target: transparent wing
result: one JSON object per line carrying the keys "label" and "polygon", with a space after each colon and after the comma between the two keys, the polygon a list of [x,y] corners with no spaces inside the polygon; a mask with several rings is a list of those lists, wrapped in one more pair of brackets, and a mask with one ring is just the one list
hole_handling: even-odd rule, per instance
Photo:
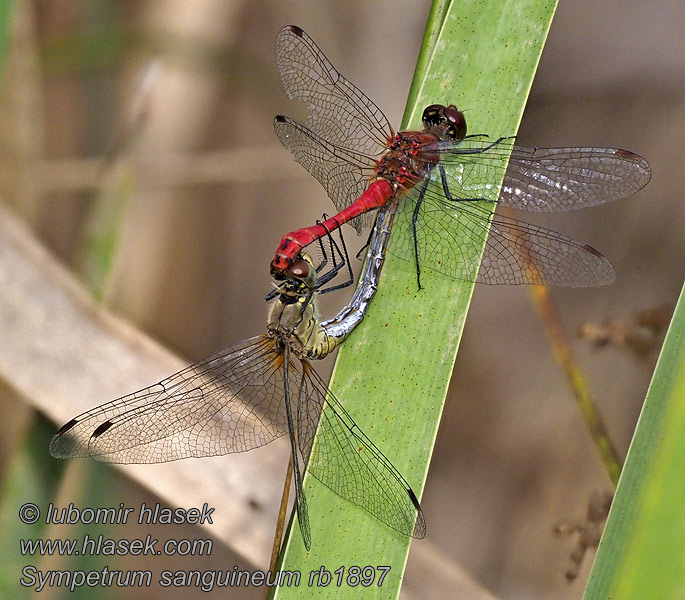
{"label": "transparent wing", "polygon": [[320,481],[342,497],[365,509],[375,517],[393,529],[405,535],[421,538],[425,536],[425,521],[416,496],[407,482],[392,464],[360,429],[330,391],[326,384],[305,360],[298,365],[300,377],[298,395],[298,438],[301,452],[310,473]]}
{"label": "transparent wing", "polygon": [[[513,146],[508,139],[496,143],[474,138],[457,142],[440,142],[440,161],[443,165],[452,197],[458,199],[482,198],[497,202],[502,206],[534,212],[560,212],[581,209],[602,204],[630,195],[645,186],[651,177],[651,171],[647,162],[637,154],[616,148],[575,147],[561,148],[528,148]],[[502,188],[499,194],[492,182],[497,182],[508,159],[511,152]],[[434,188],[432,193],[445,197],[440,188]]]}
{"label": "transparent wing", "polygon": [[265,444],[288,432],[283,399],[282,356],[273,339],[266,336],[256,336],[186,368],[155,385],[104,404],[80,415],[63,426],[51,440],[50,451],[53,456],[62,458],[91,456],[101,461],[116,463],[158,463],[190,457],[202,457],[245,451]]}
{"label": "transparent wing", "polygon": [[300,99],[307,107],[309,115],[305,125],[316,134],[336,146],[344,146],[367,155],[376,155],[383,151],[394,132],[381,110],[364,94],[337,71],[310,37],[298,27],[286,26],[277,35],[277,64],[283,86],[288,97]]}
{"label": "transparent wing", "polygon": [[[312,131],[287,117],[277,116],[274,123],[274,129],[284,147],[292,152],[296,161],[320,182],[339,211],[353,203],[366,189],[374,176],[374,162],[359,153],[336,146],[322,138]],[[373,217],[365,213],[351,222],[359,232],[362,226],[370,224]]]}
{"label": "transparent wing", "polygon": [[[416,247],[421,274],[431,270],[456,279],[491,284],[535,284],[574,287],[586,287],[612,283],[615,273],[610,262],[592,247],[550,230],[491,212],[491,204],[480,201],[436,201],[429,197],[422,204],[416,219]],[[415,264],[413,211],[416,192],[404,200],[409,202],[397,215],[392,235],[389,251]],[[485,240],[485,248],[481,262],[480,250]]]}
{"label": "transparent wing", "polygon": [[[290,359],[291,348],[285,344],[284,354],[287,359],[284,364],[284,401],[290,434],[290,440],[292,453],[293,475],[295,490],[295,508],[297,513],[299,526],[305,547],[308,552],[311,548],[311,531],[306,496],[302,482],[308,454],[302,451],[302,442],[301,437],[295,430],[299,431],[299,417],[302,411],[299,401],[299,395],[297,385],[299,371]],[[312,405],[312,418],[318,421],[317,405]],[[294,381],[291,375],[295,376]]]}

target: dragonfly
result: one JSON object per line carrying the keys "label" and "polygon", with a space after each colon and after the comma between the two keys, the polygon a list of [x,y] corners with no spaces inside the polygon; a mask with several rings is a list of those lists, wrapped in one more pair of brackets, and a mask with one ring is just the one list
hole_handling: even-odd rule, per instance
{"label": "dragonfly", "polygon": [[[419,289],[422,268],[457,279],[492,284],[535,284],[582,287],[612,283],[615,274],[611,263],[593,247],[542,227],[520,221],[492,210],[494,206],[536,212],[561,212],[595,206],[630,195],[646,185],[652,173],[646,160],[633,152],[617,148],[586,147],[534,148],[517,147],[508,136],[492,140],[486,135],[468,135],[465,114],[454,105],[430,104],[422,114],[423,130],[396,133],[381,110],[365,94],[342,76],[304,30],[292,25],[284,27],[277,36],[277,65],[287,97],[304,101],[309,113],[304,125],[279,114],[273,123],[277,136],[293,157],[323,185],[339,213],[314,225],[287,234],[281,239],[271,266],[274,272],[285,270],[306,246],[351,220],[358,231],[370,221],[370,212],[391,202],[400,205],[394,227],[392,253],[415,264]],[[501,188],[494,183],[505,173]]]}
{"label": "dragonfly", "polygon": [[323,358],[337,348],[363,316],[375,289],[388,232],[386,228],[373,245],[381,259],[367,262],[364,280],[354,300],[329,321],[319,321],[315,296],[322,283],[310,256],[303,254],[273,280],[279,293],[270,309],[266,334],[253,337],[198,362],[153,385],[86,411],[61,427],[51,440],[49,453],[58,458],[90,457],[107,463],[158,463],[193,457],[214,456],[246,451],[262,446],[283,435],[289,435],[296,495],[295,508],[305,548],[311,550],[311,531],[302,480],[305,470],[339,495],[364,509],[398,533],[418,538],[425,537],[426,523],[415,492],[391,462],[357,425],[312,366],[310,360]]}

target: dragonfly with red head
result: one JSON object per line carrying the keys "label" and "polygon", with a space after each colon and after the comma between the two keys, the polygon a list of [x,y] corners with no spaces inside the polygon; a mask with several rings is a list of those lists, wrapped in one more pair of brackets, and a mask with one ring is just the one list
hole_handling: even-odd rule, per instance
{"label": "dragonfly with red head", "polygon": [[[340,213],[314,225],[284,235],[272,261],[273,272],[284,271],[305,247],[350,220],[357,229],[370,222],[371,211],[392,202],[401,206],[395,222],[391,252],[414,263],[420,288],[422,267],[458,279],[494,284],[518,284],[527,283],[581,287],[612,283],[615,273],[609,261],[594,248],[553,231],[493,212],[493,206],[537,212],[562,212],[599,205],[634,193],[648,183],[651,174],[648,163],[635,153],[617,148],[581,147],[557,148],[526,148],[514,145],[510,136],[490,140],[486,135],[468,135],[465,115],[453,105],[432,104],[423,111],[423,131],[395,132],[381,110],[364,94],[337,71],[311,38],[297,26],[287,26],[280,31],[277,41],[277,64],[287,97],[301,99],[310,111],[304,126],[281,114],[275,118],[275,130],[282,143],[325,188]],[[501,189],[496,183],[505,171]]]}

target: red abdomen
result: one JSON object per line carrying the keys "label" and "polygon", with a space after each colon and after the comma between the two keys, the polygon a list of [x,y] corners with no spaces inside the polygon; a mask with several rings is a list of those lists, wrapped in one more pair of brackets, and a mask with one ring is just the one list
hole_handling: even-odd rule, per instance
{"label": "red abdomen", "polygon": [[286,269],[293,261],[299,252],[314,241],[323,237],[343,224],[360,215],[380,207],[389,201],[394,196],[394,186],[388,181],[384,179],[378,179],[372,183],[357,200],[337,214],[316,225],[301,229],[287,234],[281,239],[272,264],[272,268],[279,271]]}

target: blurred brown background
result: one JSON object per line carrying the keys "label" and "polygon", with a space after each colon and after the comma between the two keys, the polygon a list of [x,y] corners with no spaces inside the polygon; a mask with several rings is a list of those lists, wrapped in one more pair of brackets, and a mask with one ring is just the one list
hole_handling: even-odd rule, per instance
{"label": "blurred brown background", "polygon": [[[399,124],[430,3],[426,1],[385,2],[268,2],[155,0],[130,2],[64,0],[58,3],[16,2],[11,48],[0,95],[0,198],[28,223],[49,248],[78,273],[93,271],[81,261],[88,231],[121,219],[113,272],[102,288],[106,305],[190,360],[197,359],[263,330],[266,311],[261,299],[269,287],[268,265],[280,236],[333,210],[322,188],[281,148],[271,128],[275,113],[302,116],[302,109],[283,95],[275,67],[275,35],[284,24],[295,23],[310,33],[340,71],[361,88],[384,110],[393,124]],[[525,288],[477,287],[456,366],[423,502],[430,532],[423,544],[435,553],[435,570],[459,564],[498,598],[580,598],[590,562],[586,559],[578,581],[567,585],[564,576],[574,541],[552,535],[554,525],[582,518],[591,493],[611,488]],[[684,142],[685,5],[679,0],[590,2],[560,2],[517,139],[523,145],[615,145],[645,155],[654,170],[651,184],[633,198],[582,213],[531,219],[592,244],[611,259],[617,270],[616,284],[602,289],[553,291],[564,325],[573,337],[581,324],[631,318],[639,311],[664,306],[671,312],[685,275]],[[573,348],[620,453],[625,454],[653,368],[653,354],[643,358],[622,347],[596,348],[574,337]],[[411,554],[406,594],[429,589],[427,571],[413,568]],[[116,502],[145,493],[132,485],[117,492]],[[346,300],[339,294],[327,299],[326,316]],[[214,568],[228,568],[240,558],[229,555]],[[449,589],[430,594],[452,598]],[[347,240],[359,243],[349,227]]]}

